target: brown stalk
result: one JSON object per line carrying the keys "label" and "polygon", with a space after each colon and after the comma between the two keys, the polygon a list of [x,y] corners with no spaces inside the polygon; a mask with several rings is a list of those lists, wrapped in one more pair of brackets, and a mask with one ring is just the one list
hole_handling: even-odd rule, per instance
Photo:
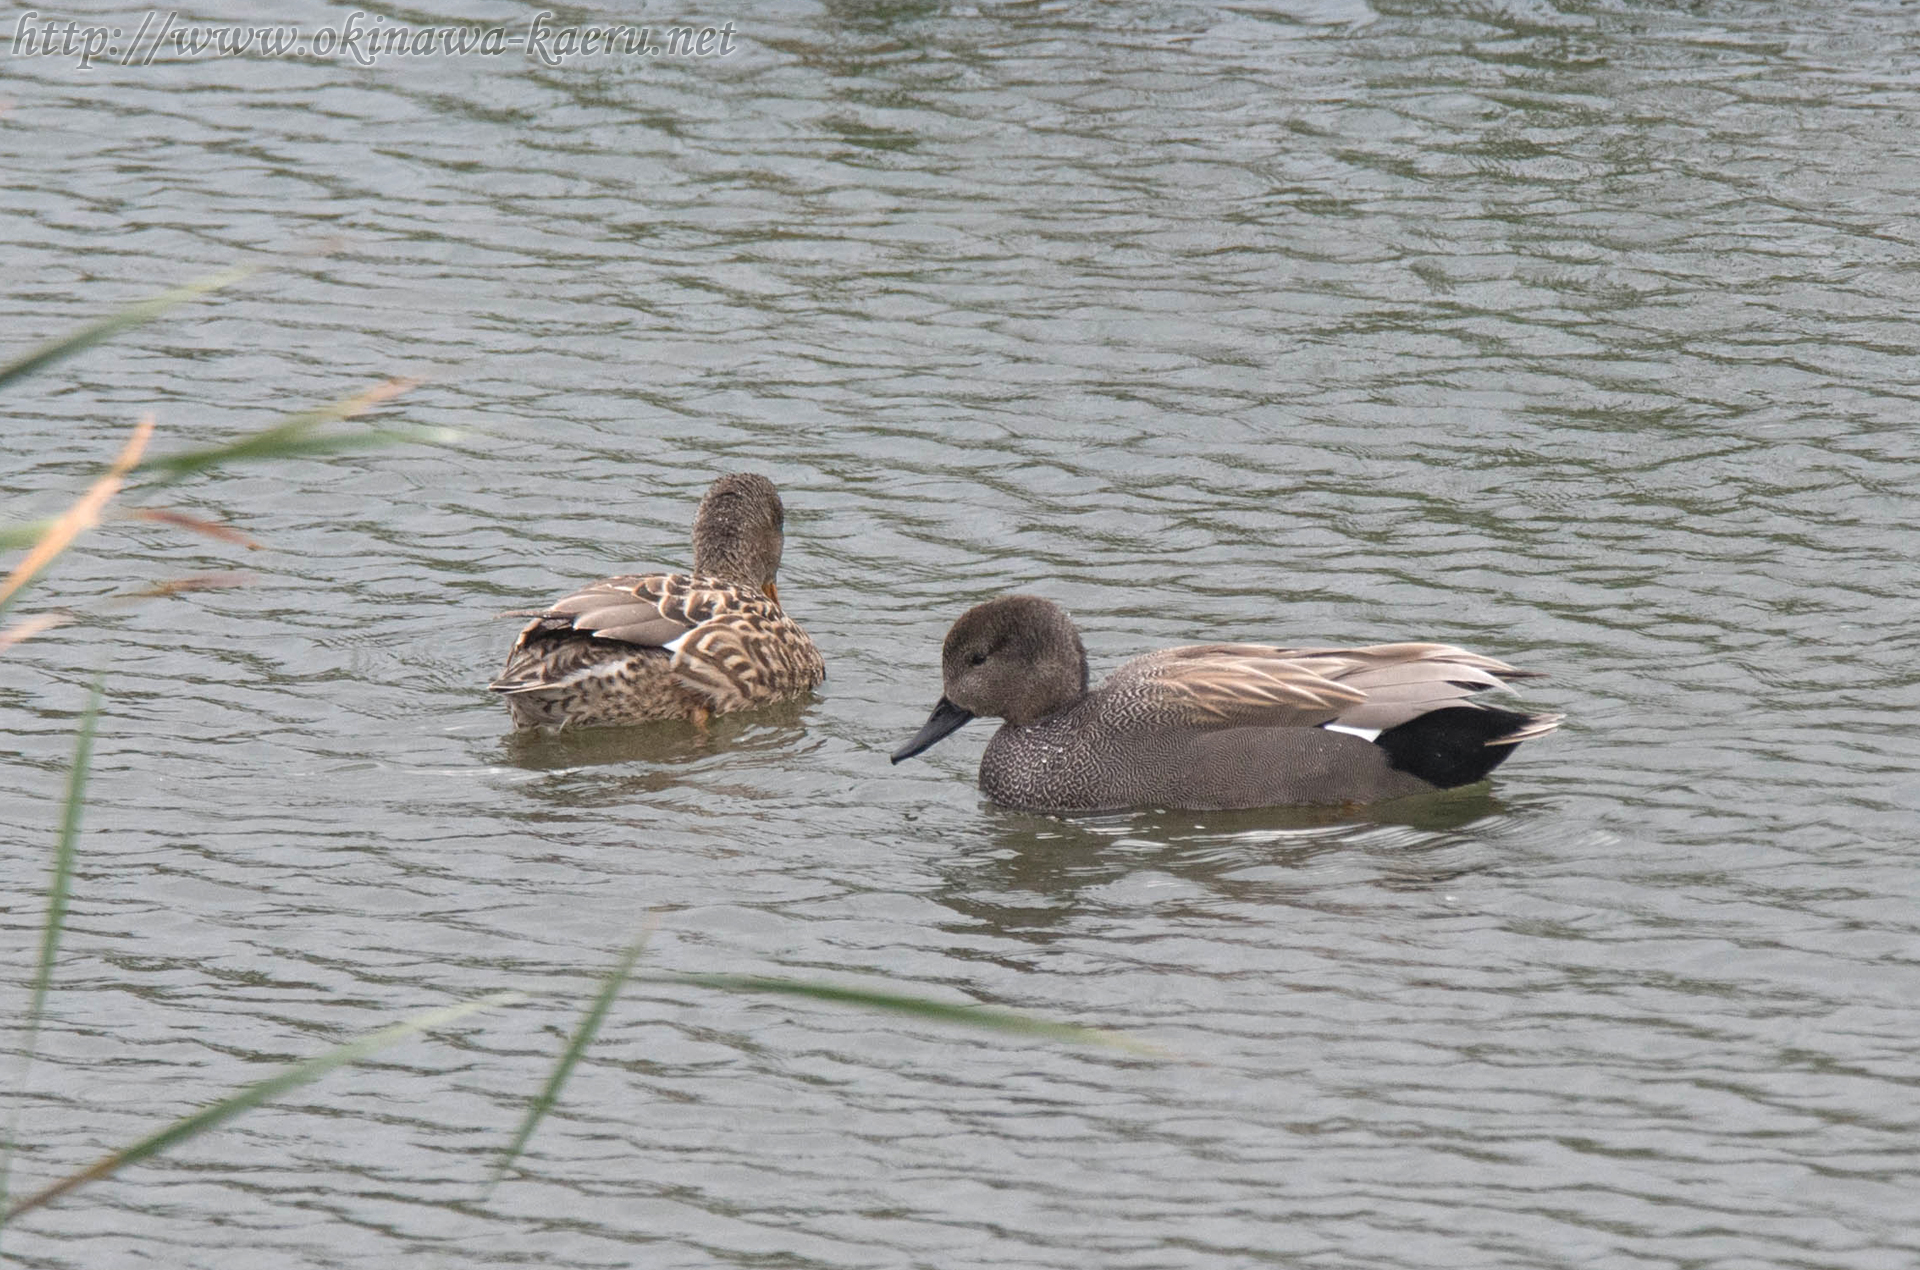
{"label": "brown stalk", "polygon": [[138,463],[155,426],[153,415],[140,420],[121,453],[107,473],[98,479],[88,491],[61,515],[0,585],[0,604],[4,604],[69,546],[80,533],[98,524],[102,508],[122,488],[127,473]]}

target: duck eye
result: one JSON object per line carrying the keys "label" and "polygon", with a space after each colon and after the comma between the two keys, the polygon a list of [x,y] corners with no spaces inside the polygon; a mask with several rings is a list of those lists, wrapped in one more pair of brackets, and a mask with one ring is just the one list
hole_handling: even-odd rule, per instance
{"label": "duck eye", "polygon": [[983,650],[978,650],[970,655],[969,660],[970,664],[976,666],[983,665],[988,658],[987,652]]}

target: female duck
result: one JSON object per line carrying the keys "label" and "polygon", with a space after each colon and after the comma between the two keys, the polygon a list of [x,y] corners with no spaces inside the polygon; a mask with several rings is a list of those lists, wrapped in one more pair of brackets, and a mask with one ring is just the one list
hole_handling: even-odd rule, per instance
{"label": "female duck", "polygon": [[774,582],[783,549],[783,506],[772,483],[759,475],[732,474],[713,482],[693,521],[693,574],[655,574],[606,578],[533,613],[534,620],[522,630],[491,690],[503,694],[516,726],[562,728],[686,718],[702,725],[710,715],[748,708],[807,692],[824,678],[824,662],[809,636],[782,611]]}
{"label": "female duck", "polygon": [[895,763],[919,753],[981,714],[1006,720],[987,746],[978,777],[983,793],[1006,806],[1043,811],[1091,811],[1146,807],[1200,809],[1373,802],[1470,783],[1485,777],[1520,742],[1551,732],[1564,716],[1503,710],[1470,700],[1473,694],[1537,675],[1445,644],[1414,643],[1343,649],[1217,644],[1172,648],[1133,659],[1090,692],[1083,644],[1069,616],[1050,600],[1016,595],[992,600],[965,613],[948,633],[943,650],[944,694],[921,732],[891,757]]}

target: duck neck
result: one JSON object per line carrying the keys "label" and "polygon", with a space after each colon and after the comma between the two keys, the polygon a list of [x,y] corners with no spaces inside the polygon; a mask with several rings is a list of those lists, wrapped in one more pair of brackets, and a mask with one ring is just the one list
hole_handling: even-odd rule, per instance
{"label": "duck neck", "polygon": [[692,564],[693,573],[756,588],[760,587],[765,581],[749,547],[735,535],[723,533],[716,536],[704,537],[696,534]]}
{"label": "duck neck", "polygon": [[1003,716],[1009,725],[1026,726],[1041,722],[1070,710],[1088,696],[1088,673],[1084,652],[1077,638],[1073,642],[1071,654],[1044,667],[1034,680],[1034,691],[1024,697],[1017,712]]}

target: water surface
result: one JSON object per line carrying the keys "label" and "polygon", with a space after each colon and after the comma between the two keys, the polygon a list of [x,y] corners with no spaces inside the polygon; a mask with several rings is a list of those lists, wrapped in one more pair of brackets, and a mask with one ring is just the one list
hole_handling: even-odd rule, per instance
{"label": "water surface", "polygon": [[[1240,6],[779,4],[675,16],[739,23],[741,50],[724,61],[211,61],[125,66],[3,56],[4,349],[20,349],[163,286],[270,252],[278,269],[8,392],[4,518],[51,514],[152,410],[161,451],[214,442],[400,373],[426,377],[393,415],[461,432],[457,442],[221,471],[145,500],[226,519],[263,544],[255,553],[148,524],[111,524],[64,559],[29,609],[66,604],[78,619],[0,661],[5,1016],[23,1017],[64,770],[87,681],[104,665],[108,695],[69,931],[36,1063],[19,1088],[18,1187],[38,1185],[291,1060],[427,1007],[517,987],[535,1003],[390,1052],[22,1221],[5,1250],[29,1267],[398,1265],[1889,1268],[1914,1262],[1920,1034],[1915,526],[1917,17],[1900,5],[1300,3]],[[968,604],[1017,588],[1062,601],[1083,625],[1096,670],[1176,640],[1453,641],[1553,674],[1527,700],[1572,717],[1478,788],[1367,813],[1162,813],[1060,820],[990,807],[971,785],[984,724],[895,769],[885,761],[936,698],[938,639]],[[494,616],[613,570],[685,564],[691,509],[715,473],[769,473],[790,509],[782,594],[825,651],[830,678],[810,704],[716,725],[526,742],[482,689],[514,629]],[[488,1168],[596,980],[651,912],[647,966],[882,982],[1136,1033],[1184,1061],[1003,1039],[824,1006],[635,985],[513,1175],[482,1199]],[[111,598],[149,582],[234,568],[252,585],[134,605]],[[525,23],[532,9],[469,3],[433,20]]]}

